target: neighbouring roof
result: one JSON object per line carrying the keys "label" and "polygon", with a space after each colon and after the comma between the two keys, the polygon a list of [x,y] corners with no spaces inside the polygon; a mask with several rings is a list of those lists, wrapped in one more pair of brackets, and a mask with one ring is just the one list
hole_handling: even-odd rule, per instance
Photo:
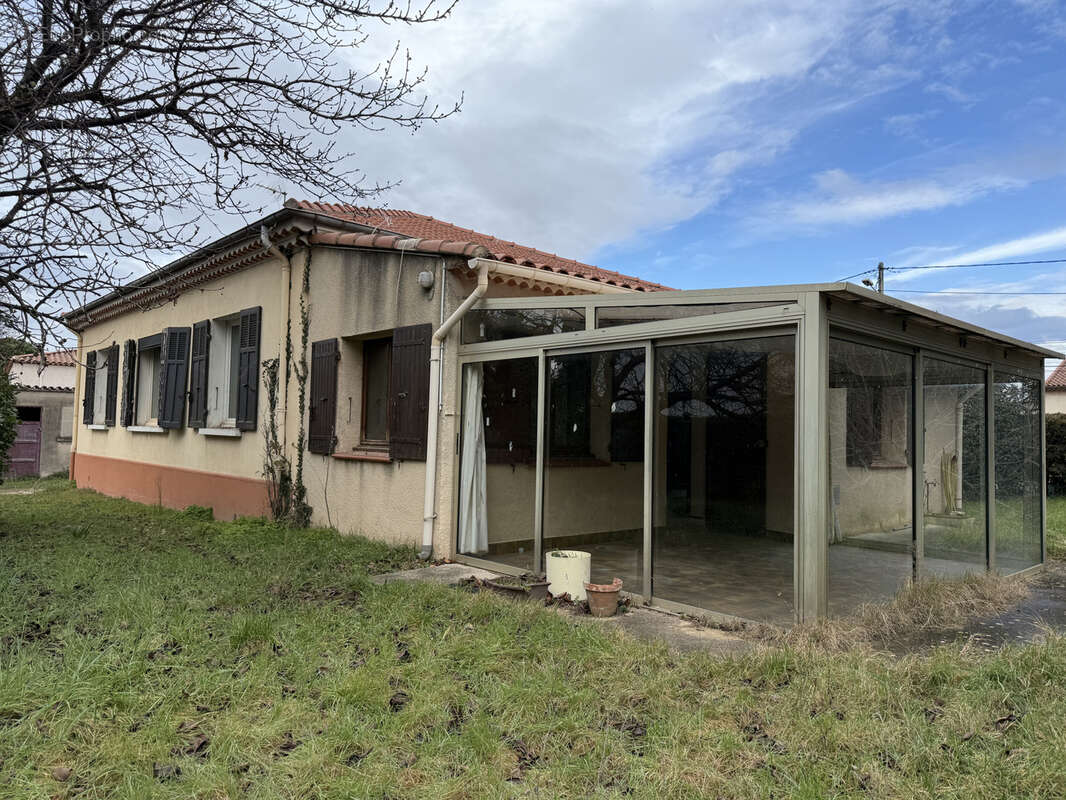
{"label": "neighbouring roof", "polygon": [[666,286],[591,265],[485,234],[412,211],[362,207],[347,204],[289,200],[286,206],[324,215],[372,228],[372,233],[394,234],[425,240],[429,243],[452,246],[446,252],[461,251],[462,245],[480,246],[488,250],[488,258],[573,276],[637,291],[651,292],[669,290]]}
{"label": "neighbouring roof", "polygon": [[1045,383],[1046,391],[1066,391],[1066,361],[1063,361],[1057,366],[1047,379]]}
{"label": "neighbouring roof", "polygon": [[52,393],[74,393],[74,387],[52,386],[30,386],[19,384],[14,384],[16,391],[20,393],[45,392]]}
{"label": "neighbouring roof", "polygon": [[[69,366],[73,367],[76,363],[74,350],[63,350],[61,351],[48,352],[44,354],[44,360],[45,366]],[[41,360],[39,353],[31,353],[12,356],[10,359],[10,363],[29,364],[40,364]]]}

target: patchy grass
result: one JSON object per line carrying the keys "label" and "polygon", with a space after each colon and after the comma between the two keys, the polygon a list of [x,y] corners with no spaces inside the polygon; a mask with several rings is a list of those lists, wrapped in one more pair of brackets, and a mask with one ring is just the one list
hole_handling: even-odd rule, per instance
{"label": "patchy grass", "polygon": [[950,630],[976,618],[992,616],[1005,612],[1025,598],[1031,577],[1007,577],[986,573],[978,573],[951,580],[931,577],[906,585],[891,602],[863,604],[854,614],[795,626],[788,630],[760,625],[741,631],[748,637],[771,644],[796,648],[816,648],[829,652],[837,652],[865,645],[888,646],[899,640],[909,640],[921,632]]}
{"label": "patchy grass", "polygon": [[367,573],[410,565],[413,553],[323,531],[292,531],[257,522],[217,523],[200,512],[171,512],[108,499],[54,482],[36,494],[0,498],[0,798],[377,798],[1056,797],[1066,792],[1066,639],[982,656],[942,647],[926,657],[891,659],[864,648],[770,647],[730,659],[680,655],[525,604],[428,585],[371,585]]}
{"label": "patchy grass", "polygon": [[1049,558],[1066,559],[1066,496],[1047,497],[1047,549]]}

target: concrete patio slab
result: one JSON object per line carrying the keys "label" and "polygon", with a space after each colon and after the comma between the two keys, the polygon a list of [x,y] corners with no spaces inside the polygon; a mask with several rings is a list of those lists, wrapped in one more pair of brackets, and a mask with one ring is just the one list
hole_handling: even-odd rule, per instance
{"label": "concrete patio slab", "polygon": [[499,573],[458,563],[445,563],[431,566],[400,571],[371,577],[371,582],[381,584],[397,581],[438,583],[453,586],[473,576],[481,581],[498,577]]}
{"label": "concrete patio slab", "polygon": [[[575,624],[618,628],[627,634],[641,639],[664,642],[670,648],[681,652],[707,651],[722,655],[729,655],[746,651],[753,646],[751,642],[723,631],[702,626],[681,616],[644,607],[636,607],[610,618],[597,618],[585,613],[577,613],[572,606],[549,606]],[[498,573],[479,568],[456,563],[448,563],[374,576],[370,579],[373,583],[382,584],[394,582],[428,582],[454,586],[471,577],[482,581],[498,577]]]}

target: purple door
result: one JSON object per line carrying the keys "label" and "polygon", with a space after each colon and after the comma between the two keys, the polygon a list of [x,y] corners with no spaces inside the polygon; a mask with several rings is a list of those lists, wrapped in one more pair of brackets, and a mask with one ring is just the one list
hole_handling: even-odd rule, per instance
{"label": "purple door", "polygon": [[41,438],[41,421],[28,421],[18,423],[14,444],[10,452],[10,460],[8,471],[9,477],[35,476],[39,474]]}

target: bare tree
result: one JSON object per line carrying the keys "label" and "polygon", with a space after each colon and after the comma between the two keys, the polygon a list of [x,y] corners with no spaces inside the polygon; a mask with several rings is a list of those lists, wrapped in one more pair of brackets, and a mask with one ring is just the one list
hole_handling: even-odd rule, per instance
{"label": "bare tree", "polygon": [[383,189],[380,184],[367,186],[350,153],[334,148],[335,136],[355,127],[374,132],[393,125],[411,129],[457,112],[459,103],[442,108],[426,102],[423,71],[414,71],[410,55],[396,46],[388,60],[365,72],[346,66],[355,50],[367,41],[370,24],[435,22],[447,16],[455,5],[363,0],[0,0],[0,332],[37,341],[42,348],[62,338],[58,315],[152,265],[152,254],[201,244],[200,221],[208,212],[247,213],[242,199],[257,182],[273,179],[313,195],[360,199]]}

